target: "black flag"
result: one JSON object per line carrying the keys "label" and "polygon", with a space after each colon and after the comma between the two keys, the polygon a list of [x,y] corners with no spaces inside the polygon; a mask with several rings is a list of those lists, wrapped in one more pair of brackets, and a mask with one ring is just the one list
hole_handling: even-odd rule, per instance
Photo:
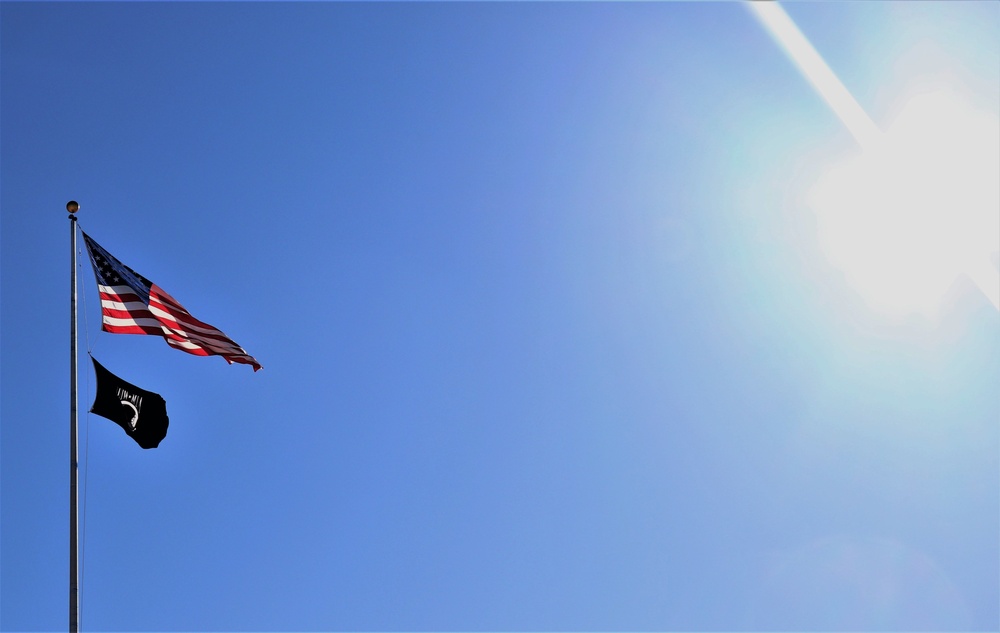
{"label": "black flag", "polygon": [[155,448],[166,435],[168,424],[168,418],[164,399],[158,394],[138,388],[116,376],[101,365],[92,357],[97,379],[96,398],[90,411],[116,423],[144,449]]}

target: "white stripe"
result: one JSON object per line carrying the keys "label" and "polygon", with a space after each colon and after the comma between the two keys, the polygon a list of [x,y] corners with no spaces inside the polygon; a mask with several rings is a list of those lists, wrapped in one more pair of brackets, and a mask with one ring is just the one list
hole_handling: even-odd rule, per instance
{"label": "white stripe", "polygon": [[228,338],[225,334],[213,326],[202,327],[192,324],[183,323],[177,320],[174,316],[158,307],[154,304],[150,304],[149,310],[152,314],[161,319],[168,322],[167,327],[170,324],[176,324],[178,328],[183,328],[185,332],[190,332],[208,334],[216,334]]}
{"label": "white stripe", "polygon": [[[102,314],[104,324],[114,327],[148,327],[161,329],[165,340],[172,347],[183,350],[198,350],[205,351],[212,355],[222,355],[257,363],[247,352],[218,329],[208,324],[204,327],[180,322],[176,317],[162,308],[160,304],[168,307],[176,312],[195,318],[177,302],[151,295],[151,304],[147,305],[141,301],[129,301],[125,302],[102,298],[101,307],[126,312],[133,314],[133,318],[118,318]],[[99,290],[107,295],[138,295],[129,285],[106,286],[98,284]],[[215,335],[224,339],[211,338],[205,335]],[[156,318],[135,316],[148,314]],[[170,334],[181,339],[171,338]]]}
{"label": "white stripe", "polygon": [[222,341],[209,340],[196,337],[189,336],[182,332],[174,330],[170,330],[170,332],[183,338],[183,342],[174,340],[179,345],[183,343],[189,343],[196,346],[219,353],[232,354],[230,353],[246,354],[245,350],[233,344]]}
{"label": "white stripe", "polygon": [[101,302],[102,308],[107,308],[121,311],[136,312],[144,312],[148,313],[149,311],[146,305],[140,301],[123,302],[106,299],[102,299]]}
{"label": "white stripe", "polygon": [[179,340],[169,338],[165,338],[166,342],[172,346],[177,348],[190,349],[205,349],[201,346],[186,340],[182,341],[177,341]]}
{"label": "white stripe", "polygon": [[156,319],[142,318],[122,318],[112,317],[105,314],[103,317],[103,323],[113,326],[118,326],[122,327],[135,325],[148,327],[161,328],[163,327]]}
{"label": "white stripe", "polygon": [[99,291],[109,294],[121,295],[122,294],[129,294],[139,296],[140,294],[135,291],[132,287],[127,285],[106,286],[98,284]]}
{"label": "white stripe", "polygon": [[209,352],[209,355],[217,355],[231,357],[226,360],[244,359],[253,363],[257,361],[244,352],[232,353],[227,352],[223,354],[215,352],[215,351],[209,348],[199,346],[192,343],[180,342],[167,338],[164,340],[174,348],[185,350],[198,349]]}
{"label": "white stripe", "polygon": [[213,345],[207,342],[198,343],[190,339],[187,339],[179,341],[171,338],[164,338],[169,344],[177,348],[190,349],[201,349],[218,355],[241,356],[246,356],[246,352],[240,348],[221,348]]}

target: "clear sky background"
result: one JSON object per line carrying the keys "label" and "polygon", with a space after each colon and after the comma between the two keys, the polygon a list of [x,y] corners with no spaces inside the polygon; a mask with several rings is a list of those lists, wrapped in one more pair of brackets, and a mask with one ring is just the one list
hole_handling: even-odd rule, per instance
{"label": "clear sky background", "polygon": [[[2,188],[2,554],[0,625],[4,631],[66,630],[68,596],[69,231],[65,203],[80,201],[79,224],[106,249],[238,342],[264,365],[263,371],[177,352],[156,337],[101,334],[99,302],[89,261],[79,256],[81,324],[80,405],[85,413],[95,392],[88,350],[115,374],[166,398],[171,428],[158,449],[143,451],[110,421],[81,412],[82,628],[90,631],[982,629],[1000,628],[1000,315],[968,279],[956,278],[936,315],[889,316],[874,309],[823,252],[808,192],[837,159],[858,151],[846,129],[744,5],[733,3],[1,3],[0,98]],[[791,4],[788,12],[879,126],[915,88],[942,81],[990,117],[1000,117],[1000,3],[860,2]]]}

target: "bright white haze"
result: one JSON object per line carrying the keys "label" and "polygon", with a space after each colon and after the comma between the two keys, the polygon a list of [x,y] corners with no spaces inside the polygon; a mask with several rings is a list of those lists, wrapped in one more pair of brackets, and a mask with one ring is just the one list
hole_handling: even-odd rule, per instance
{"label": "bright white haze", "polygon": [[748,6],[858,141],[861,153],[829,170],[810,192],[810,204],[815,209],[824,253],[874,309],[897,316],[918,312],[934,316],[946,292],[960,275],[967,275],[1000,311],[1000,274],[990,260],[1000,249],[1000,126],[996,118],[975,110],[951,92],[927,89],[908,100],[884,134],[880,131],[777,2],[753,2]]}
{"label": "bright white haze", "polygon": [[1000,281],[989,259],[1000,247],[1000,125],[991,117],[974,110],[955,95],[942,91],[919,94],[908,101],[882,139],[851,159],[829,170],[809,194],[816,213],[824,252],[874,308],[898,315],[916,311],[931,315],[936,311],[944,294],[960,274],[968,275],[994,305],[1000,308]]}

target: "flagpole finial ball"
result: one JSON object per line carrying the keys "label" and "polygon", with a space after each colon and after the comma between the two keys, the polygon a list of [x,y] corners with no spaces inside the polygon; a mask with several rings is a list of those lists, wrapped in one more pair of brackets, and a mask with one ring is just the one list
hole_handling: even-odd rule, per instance
{"label": "flagpole finial ball", "polygon": [[71,214],[76,214],[79,210],[80,206],[77,201],[70,200],[66,205],[67,211]]}

